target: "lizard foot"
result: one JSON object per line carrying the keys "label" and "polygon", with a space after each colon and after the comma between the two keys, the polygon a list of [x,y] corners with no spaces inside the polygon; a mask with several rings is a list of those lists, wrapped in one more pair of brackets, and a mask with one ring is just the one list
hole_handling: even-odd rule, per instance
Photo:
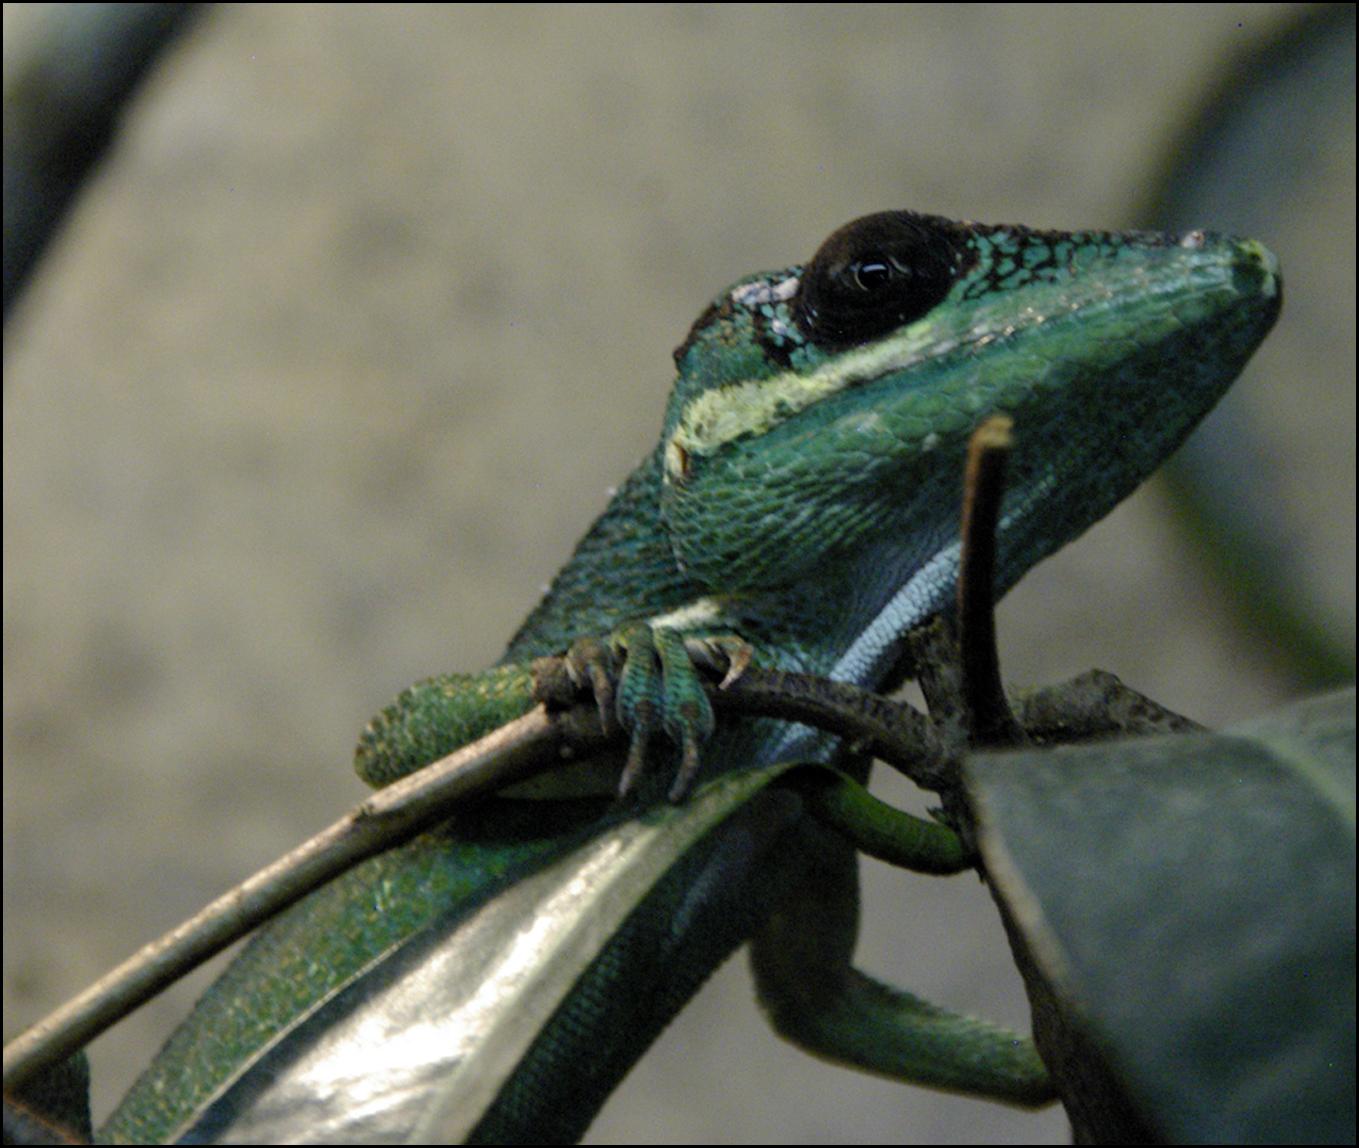
{"label": "lizard foot", "polygon": [[[605,640],[587,637],[572,643],[565,656],[567,670],[577,687],[594,695],[606,733],[622,728],[629,736],[629,749],[617,792],[623,797],[635,791],[648,766],[648,748],[658,731],[679,748],[680,763],[668,797],[677,803],[689,793],[700,771],[700,746],[714,730],[714,715],[684,636],[675,629],[636,621],[620,627]],[[751,659],[750,647],[738,638],[722,636],[699,639],[705,663],[721,661],[727,666],[724,684],[738,676]]]}

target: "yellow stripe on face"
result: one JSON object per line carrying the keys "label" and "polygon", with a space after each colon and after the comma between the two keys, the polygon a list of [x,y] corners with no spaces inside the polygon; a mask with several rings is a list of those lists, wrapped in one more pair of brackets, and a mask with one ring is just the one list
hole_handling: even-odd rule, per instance
{"label": "yellow stripe on face", "polygon": [[940,341],[937,325],[927,321],[906,327],[896,335],[840,355],[808,374],[786,371],[772,378],[726,385],[700,394],[686,407],[665,451],[667,478],[682,481],[687,456],[708,454],[736,438],[761,436],[814,404],[851,387],[906,368],[927,355],[935,356],[953,349],[954,341]]}

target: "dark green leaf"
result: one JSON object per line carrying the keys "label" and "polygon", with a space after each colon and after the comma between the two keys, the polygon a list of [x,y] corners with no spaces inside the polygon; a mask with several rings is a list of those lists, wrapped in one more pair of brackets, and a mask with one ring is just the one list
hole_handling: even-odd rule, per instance
{"label": "dark green leaf", "polygon": [[1064,1012],[1104,1054],[1135,1115],[1169,1141],[1353,1142],[1355,1130],[1355,695],[1352,689],[1305,702],[1230,731],[978,757],[969,762],[969,785],[978,809],[981,850],[999,897]]}

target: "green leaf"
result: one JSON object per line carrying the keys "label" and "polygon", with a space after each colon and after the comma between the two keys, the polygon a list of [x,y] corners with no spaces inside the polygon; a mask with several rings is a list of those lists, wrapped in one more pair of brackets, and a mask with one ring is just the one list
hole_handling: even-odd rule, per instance
{"label": "green leaf", "polygon": [[[1355,692],[1351,689],[1304,702],[1230,731],[975,757],[968,764],[968,786],[977,807],[982,855],[1002,906],[1039,974],[1056,1000],[1087,1046],[1099,1050],[1133,1117],[1168,1141],[1354,1142],[1355,1130]],[[1038,1015],[1034,1029],[1070,1111],[1061,1051],[1043,1047]]]}
{"label": "green leaf", "polygon": [[[436,1142],[461,1142],[476,1128],[571,989],[663,878],[734,813],[753,801],[784,766],[721,776],[681,806],[663,805],[632,820],[615,821],[471,910],[454,911],[373,963],[318,1010],[291,1027],[199,1116],[189,1135],[215,1142],[390,1142],[413,1138]],[[797,803],[773,793],[760,805],[770,831],[777,832]]]}

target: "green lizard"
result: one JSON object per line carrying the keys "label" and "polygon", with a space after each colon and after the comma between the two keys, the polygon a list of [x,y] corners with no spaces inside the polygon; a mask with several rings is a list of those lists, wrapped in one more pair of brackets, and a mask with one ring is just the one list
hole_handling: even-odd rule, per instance
{"label": "green lizard", "polygon": [[[199,1134],[244,1135],[232,1121],[327,1031],[416,949],[432,960],[490,895],[551,864],[587,873],[589,844],[661,795],[703,797],[751,768],[785,758],[827,760],[833,739],[765,719],[715,723],[683,641],[697,639],[766,667],[803,670],[885,691],[911,674],[904,636],[949,606],[958,575],[958,509],[964,447],[972,428],[995,411],[1013,417],[1016,445],[999,530],[996,595],[1107,512],[1157,468],[1221,396],[1274,323],[1282,297],[1276,260],[1260,243],[1203,233],[1046,232],[889,211],[853,221],[830,236],[808,264],[744,278],[713,299],[674,354],[678,371],[658,446],[623,485],[492,670],[440,677],[410,688],[363,732],[356,767],[371,785],[390,783],[531,707],[530,658],[564,652],[585,678],[621,654],[616,713],[631,742],[625,766],[614,756],[579,763],[514,796],[491,801],[333,882],[263,930],[200,1002],[102,1130],[109,1141],[180,1137],[212,1103]],[[578,1137],[621,1076],[718,963],[752,935],[757,982],[776,1027],[819,1053],[890,1075],[1027,1103],[1046,1096],[1041,1066],[1026,1045],[872,982],[848,966],[856,928],[853,853],[784,798],[774,799],[690,849],[627,918],[469,1127],[483,1141]],[[306,1097],[319,1139],[402,1134],[383,1091],[408,1092],[413,1078],[383,1075],[391,1026],[376,1045],[336,1049],[335,1098]],[[428,1062],[463,1055],[427,1040]],[[620,768],[632,806],[599,797],[620,787]],[[655,768],[674,748],[678,770]]]}

